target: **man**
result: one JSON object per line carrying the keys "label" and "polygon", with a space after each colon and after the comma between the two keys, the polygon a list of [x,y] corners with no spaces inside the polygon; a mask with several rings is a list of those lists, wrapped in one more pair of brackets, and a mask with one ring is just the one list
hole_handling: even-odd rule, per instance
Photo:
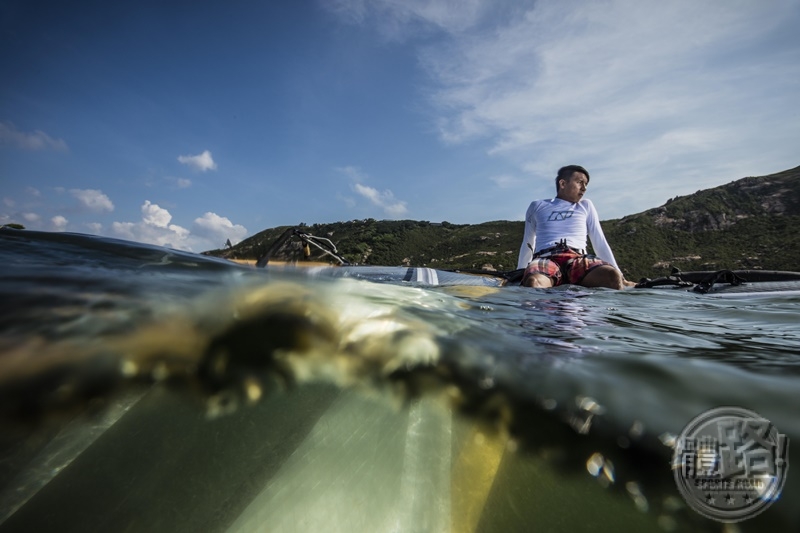
{"label": "man", "polygon": [[[621,289],[635,284],[625,281],[602,231],[597,213],[591,201],[583,198],[590,178],[588,171],[579,165],[570,165],[560,168],[556,178],[557,197],[549,200],[538,200],[531,203],[526,214],[525,232],[519,256],[518,269],[526,269],[522,281],[522,286],[546,288],[568,283],[591,287],[602,287]],[[586,254],[587,233],[597,256]]]}

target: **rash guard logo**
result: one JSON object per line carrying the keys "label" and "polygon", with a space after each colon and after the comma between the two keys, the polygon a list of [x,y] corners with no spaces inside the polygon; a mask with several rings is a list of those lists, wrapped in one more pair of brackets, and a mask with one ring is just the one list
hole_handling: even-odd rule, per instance
{"label": "rash guard logo", "polygon": [[561,211],[559,212],[553,212],[548,216],[548,221],[566,220],[572,217],[574,211]]}

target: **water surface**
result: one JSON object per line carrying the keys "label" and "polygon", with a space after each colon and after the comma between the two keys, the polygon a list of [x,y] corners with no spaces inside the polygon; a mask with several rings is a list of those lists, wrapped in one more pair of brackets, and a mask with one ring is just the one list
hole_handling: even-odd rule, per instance
{"label": "water surface", "polygon": [[[792,440],[800,435],[796,404],[800,388],[800,299],[797,295],[722,298],[668,289],[614,291],[573,287],[537,291],[518,287],[439,287],[311,275],[306,269],[254,269],[203,256],[104,238],[0,229],[0,423],[3,427],[0,469],[0,531],[44,530],[217,531],[328,531],[719,530],[720,526],[685,507],[670,472],[671,443],[691,419],[709,408],[731,404],[759,412]],[[800,528],[800,512],[790,504],[800,487],[791,468],[782,498],[760,516],[739,525],[742,530]],[[790,465],[797,457],[790,445]]]}

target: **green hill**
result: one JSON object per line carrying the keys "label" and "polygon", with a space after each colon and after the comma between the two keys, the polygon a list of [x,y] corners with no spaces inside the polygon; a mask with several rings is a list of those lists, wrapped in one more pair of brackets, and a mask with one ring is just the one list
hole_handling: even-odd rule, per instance
{"label": "green hill", "polygon": [[800,270],[800,234],[797,230],[800,219],[800,166],[790,170],[762,177],[749,177],[687,196],[671,199],[663,206],[620,219],[603,222],[604,230],[621,266],[632,273],[631,279],[644,275],[668,272],[672,266],[685,270],[743,269]]}
{"label": "green hill", "polygon": [[[303,231],[319,237],[330,239],[336,246],[340,254],[353,264],[372,265],[404,265],[427,266],[443,269],[474,268],[478,269],[490,263],[496,270],[511,270],[515,268],[523,230],[523,222],[498,221],[472,225],[461,225],[408,220],[396,221],[366,219],[326,224],[316,224],[303,227]],[[254,259],[263,255],[289,226],[283,226],[263,231],[245,240],[228,250],[217,250],[206,253],[233,259]],[[285,250],[273,259],[286,260],[300,259],[300,247]],[[311,259],[324,260],[318,253]]]}
{"label": "green hill", "polygon": [[[628,280],[668,273],[673,266],[686,270],[739,269],[800,270],[800,233],[796,229],[800,223],[800,167],[767,176],[743,178],[722,186],[669,200],[665,205],[619,219],[604,221],[602,227]],[[472,269],[489,268],[502,271],[515,269],[523,231],[523,222],[497,221],[468,225],[407,220],[395,221],[367,219],[305,226],[304,232],[330,239],[344,257],[354,264],[427,266],[442,269]],[[256,259],[264,254],[289,226],[263,230],[229,249],[211,251],[207,254],[235,259]],[[275,259],[302,260],[302,247],[284,247]]]}

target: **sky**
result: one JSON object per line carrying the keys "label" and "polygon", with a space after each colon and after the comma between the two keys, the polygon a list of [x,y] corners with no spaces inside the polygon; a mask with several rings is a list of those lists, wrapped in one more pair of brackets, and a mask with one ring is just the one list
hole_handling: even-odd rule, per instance
{"label": "sky", "polygon": [[661,205],[673,197],[800,165],[800,0],[449,0],[99,1],[0,0],[0,224],[17,222],[29,229],[97,234],[198,252],[237,242],[266,228],[370,218],[445,221],[460,224],[522,219],[531,200],[553,197],[556,170],[565,164],[582,164],[592,175],[587,194],[605,221]]}

